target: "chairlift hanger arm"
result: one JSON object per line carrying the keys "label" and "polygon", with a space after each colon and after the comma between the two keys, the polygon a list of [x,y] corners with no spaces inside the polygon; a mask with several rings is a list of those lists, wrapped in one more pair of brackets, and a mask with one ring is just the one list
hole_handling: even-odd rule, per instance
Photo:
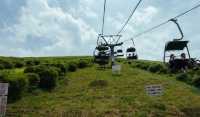
{"label": "chairlift hanger arm", "polygon": [[131,40],[134,46],[135,46],[134,39],[132,37]]}
{"label": "chairlift hanger arm", "polygon": [[176,40],[182,40],[184,37],[183,32],[179,24],[178,23],[177,19],[172,19],[168,20],[171,21],[175,23],[176,24],[181,35],[181,38],[173,39]]}

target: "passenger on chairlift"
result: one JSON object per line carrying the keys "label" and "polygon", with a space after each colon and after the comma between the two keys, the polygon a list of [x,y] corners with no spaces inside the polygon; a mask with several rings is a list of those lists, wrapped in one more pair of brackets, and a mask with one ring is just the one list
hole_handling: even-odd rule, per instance
{"label": "passenger on chairlift", "polygon": [[184,53],[181,54],[182,66],[181,67],[184,72],[185,72],[185,71],[188,67],[188,63],[186,59],[186,54]]}
{"label": "passenger on chairlift", "polygon": [[184,60],[186,59],[186,54],[184,53],[181,54],[181,59]]}
{"label": "passenger on chairlift", "polygon": [[170,57],[169,61],[170,67],[171,69],[173,67],[175,58],[174,54],[171,54]]}
{"label": "passenger on chairlift", "polygon": [[169,62],[174,61],[175,57],[174,54],[171,54],[170,57]]}

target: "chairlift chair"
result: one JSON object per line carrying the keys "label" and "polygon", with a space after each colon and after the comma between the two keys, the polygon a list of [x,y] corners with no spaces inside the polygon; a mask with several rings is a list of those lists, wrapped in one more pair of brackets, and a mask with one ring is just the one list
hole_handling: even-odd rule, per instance
{"label": "chairlift chair", "polygon": [[131,39],[133,43],[133,47],[131,47],[127,48],[126,53],[126,58],[129,60],[134,60],[138,59],[138,54],[137,56],[135,45],[133,39]]}
{"label": "chairlift chair", "polygon": [[117,52],[117,57],[123,57],[124,55],[124,54],[122,49],[118,49]]}
{"label": "chairlift chair", "polygon": [[109,47],[105,46],[99,46],[95,48],[94,55],[94,62],[100,65],[105,65],[109,63],[110,54],[109,49]]}
{"label": "chairlift chair", "polygon": [[[182,31],[176,19],[171,19],[170,21],[174,22],[177,26],[181,35],[181,38],[177,39],[175,39],[172,41],[167,42],[165,45],[164,53],[163,62],[166,63],[166,58],[169,57],[170,57],[168,64],[169,64],[169,68],[173,70],[180,70],[182,69],[190,66],[190,62],[191,58],[188,46],[189,41],[186,41],[182,40],[184,36]],[[184,51],[186,49],[187,51],[187,57],[186,59],[185,53],[181,53],[185,56],[184,60],[183,58],[176,58],[174,57],[178,57],[173,55],[175,54],[171,54],[171,56],[166,56],[167,52],[170,53],[177,51]]]}
{"label": "chairlift chair", "polygon": [[[173,60],[169,60],[169,68],[176,70],[179,70],[185,67],[189,67],[189,63],[191,59],[190,57],[190,53],[187,45],[189,42],[190,41],[168,41],[170,42],[166,43],[164,55],[164,63],[166,63],[166,58],[168,57],[172,57],[170,56],[166,56],[166,53],[169,52],[180,51],[184,51],[186,48],[187,52],[187,57],[189,57],[184,59],[184,60],[180,58],[174,58]],[[176,57],[178,56],[173,56]]]}

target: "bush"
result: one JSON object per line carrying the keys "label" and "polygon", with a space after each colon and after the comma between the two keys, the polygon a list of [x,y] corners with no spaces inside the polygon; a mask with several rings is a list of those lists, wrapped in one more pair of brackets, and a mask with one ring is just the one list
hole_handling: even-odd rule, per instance
{"label": "bush", "polygon": [[12,62],[11,61],[1,60],[0,59],[0,64],[2,69],[12,69],[14,66]]}
{"label": "bush", "polygon": [[40,63],[40,61],[38,60],[33,60],[33,64],[35,65],[39,65]]}
{"label": "bush", "polygon": [[105,80],[95,80],[91,82],[90,82],[89,86],[92,87],[104,87],[108,86],[108,82]]}
{"label": "bush", "polygon": [[[59,74],[60,70],[59,68],[43,65],[40,65],[32,67],[27,67],[24,71],[24,73],[31,73],[38,74],[40,79],[39,86],[41,88],[46,90],[50,90],[56,87],[57,81]],[[38,76],[33,76],[36,77]]]}
{"label": "bush", "polygon": [[27,88],[28,84],[28,83],[27,79],[23,76],[7,76],[9,77],[5,78],[5,82],[8,82],[9,84],[8,100],[10,102],[16,101],[16,100],[20,99]]}
{"label": "bush", "polygon": [[141,62],[137,62],[136,65],[136,67],[144,70],[148,70],[148,69],[150,65],[149,63]]}
{"label": "bush", "polygon": [[47,90],[51,90],[56,87],[57,83],[58,73],[54,68],[50,68],[46,69],[43,69],[43,70],[39,72],[40,79],[40,83],[39,84],[40,88]]}
{"label": "bush", "polygon": [[25,68],[24,73],[37,73],[38,74],[42,71],[49,68],[49,66],[43,65],[40,65],[36,66],[30,66],[26,67],[26,70]]}
{"label": "bush", "polygon": [[24,73],[34,73],[35,71],[35,67],[31,66],[30,67],[26,67],[24,70]]}
{"label": "bush", "polygon": [[186,73],[181,73],[177,75],[176,78],[177,80],[182,81],[188,83],[189,83],[191,79],[190,78],[188,74]]}
{"label": "bush", "polygon": [[164,65],[163,64],[159,72],[160,73],[166,74],[169,73],[168,68]]}
{"label": "bush", "polygon": [[80,68],[84,68],[88,66],[88,62],[84,60],[80,60],[78,64],[79,69]]}
{"label": "bush", "polygon": [[0,70],[4,69],[4,67],[1,63],[0,66]]}
{"label": "bush", "polygon": [[64,76],[67,71],[67,67],[63,64],[54,64],[56,65],[52,65],[57,68],[58,68],[59,75]]}
{"label": "bush", "polygon": [[5,74],[1,72],[0,73],[0,81],[3,82],[4,82],[5,78]]}
{"label": "bush", "polygon": [[25,62],[26,64],[26,66],[33,66],[34,64],[35,63],[31,60],[29,60]]}
{"label": "bush", "polygon": [[14,67],[17,68],[22,68],[24,65],[24,63],[20,61],[16,61],[14,64]]}
{"label": "bush", "polygon": [[164,65],[160,64],[152,64],[148,69],[150,72],[155,73],[167,73],[167,69]]}
{"label": "bush", "polygon": [[199,88],[200,88],[200,76],[199,76],[195,78],[194,79],[192,82],[193,85]]}
{"label": "bush", "polygon": [[26,74],[28,79],[29,85],[29,91],[31,91],[39,86],[40,78],[38,74],[34,73],[30,73]]}
{"label": "bush", "polygon": [[68,66],[68,71],[73,72],[75,72],[77,69],[77,65],[74,63],[69,63]]}
{"label": "bush", "polygon": [[41,62],[38,60],[33,60],[35,59],[31,60],[27,60],[26,62],[26,66],[27,66],[40,65]]}

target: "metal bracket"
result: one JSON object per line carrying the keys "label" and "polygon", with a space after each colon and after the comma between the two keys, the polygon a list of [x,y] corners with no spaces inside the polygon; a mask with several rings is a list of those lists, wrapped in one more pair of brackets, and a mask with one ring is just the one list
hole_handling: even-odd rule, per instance
{"label": "metal bracket", "polygon": [[181,35],[181,38],[173,39],[176,41],[182,40],[184,37],[182,30],[179,24],[178,25],[178,20],[176,19],[171,19],[168,21],[171,21],[175,23],[176,24]]}

